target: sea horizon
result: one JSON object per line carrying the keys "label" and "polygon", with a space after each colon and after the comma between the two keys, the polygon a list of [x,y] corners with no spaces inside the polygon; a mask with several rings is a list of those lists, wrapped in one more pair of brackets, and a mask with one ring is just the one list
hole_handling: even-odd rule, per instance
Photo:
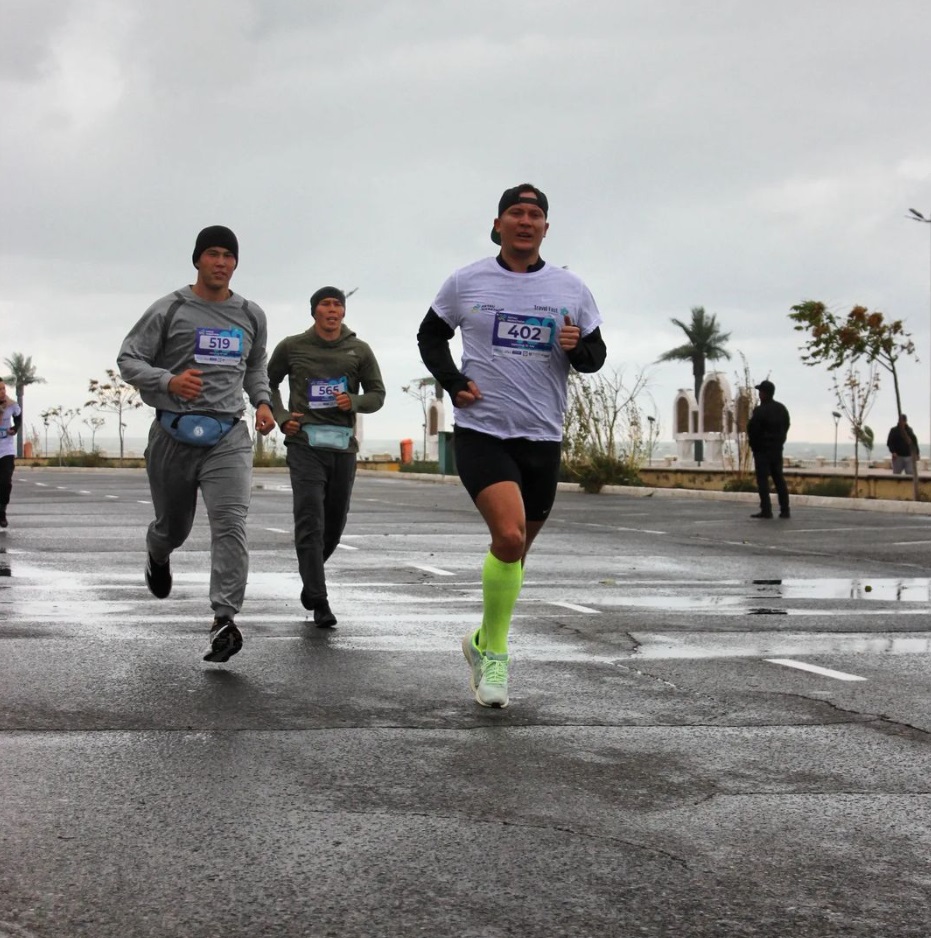
{"label": "sea horizon", "polygon": [[[827,459],[833,461],[835,450],[835,442],[799,441],[789,440],[784,447],[784,456],[801,460]],[[399,459],[401,447],[401,439],[376,438],[370,439],[363,438],[360,448],[360,457],[367,458],[387,455]],[[124,458],[139,458],[143,456],[147,441],[146,436],[127,436],[124,441]],[[106,457],[115,458],[120,456],[119,438],[99,435],[95,440],[95,447]],[[652,457],[656,459],[677,454],[677,444],[672,441],[656,441],[652,449]],[[837,442],[836,447],[837,460],[854,456],[854,442]],[[884,443],[877,441],[869,458],[880,459],[887,458],[888,454]],[[282,438],[278,435],[271,440],[271,449],[284,450]],[[48,454],[51,458],[57,455],[57,441],[49,439]],[[422,439],[412,438],[417,455],[422,447]],[[90,441],[82,437],[83,449],[90,451]],[[867,458],[868,454],[861,445],[859,449],[860,459]],[[40,440],[38,455],[42,455],[44,441]]]}

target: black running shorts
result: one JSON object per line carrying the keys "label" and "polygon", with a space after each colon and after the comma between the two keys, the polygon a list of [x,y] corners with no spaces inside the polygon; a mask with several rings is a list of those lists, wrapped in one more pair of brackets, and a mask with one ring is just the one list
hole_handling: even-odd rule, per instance
{"label": "black running shorts", "polygon": [[470,429],[454,427],[454,443],[457,470],[464,486],[474,501],[482,490],[497,482],[510,481],[517,483],[522,495],[527,521],[545,521],[555,500],[561,459],[561,443],[557,441],[535,441],[522,438],[502,439]]}

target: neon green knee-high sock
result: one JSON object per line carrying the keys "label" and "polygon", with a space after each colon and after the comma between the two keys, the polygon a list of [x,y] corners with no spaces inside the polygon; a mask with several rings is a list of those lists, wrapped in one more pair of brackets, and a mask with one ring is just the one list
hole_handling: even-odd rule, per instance
{"label": "neon green knee-high sock", "polygon": [[483,595],[483,620],[478,639],[478,647],[484,652],[489,651],[495,654],[507,654],[507,642],[512,612],[522,586],[523,575],[521,561],[509,563],[499,560],[489,552],[484,561],[482,577]]}

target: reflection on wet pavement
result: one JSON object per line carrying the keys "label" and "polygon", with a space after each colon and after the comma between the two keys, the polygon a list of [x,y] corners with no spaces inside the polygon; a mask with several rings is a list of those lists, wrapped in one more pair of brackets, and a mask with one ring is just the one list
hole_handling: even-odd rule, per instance
{"label": "reflection on wet pavement", "polygon": [[[712,613],[723,615],[824,615],[836,611],[852,612],[850,602],[876,604],[877,608],[865,612],[862,607],[855,608],[858,614],[931,614],[931,577],[911,578],[829,578],[805,579],[760,579],[749,581],[719,581],[703,583],[692,580],[682,582],[660,581],[625,585],[622,580],[601,584],[618,587],[618,594],[598,598],[597,604],[612,607],[630,607],[673,612]],[[777,605],[782,602],[841,603],[845,605],[813,605],[807,608]],[[890,609],[888,604],[910,604],[908,609]]]}
{"label": "reflection on wet pavement", "polygon": [[759,580],[752,581],[758,595],[772,596],[787,599],[860,599],[889,602],[931,602],[931,577],[886,579],[882,578],[838,578]]}
{"label": "reflection on wet pavement", "polygon": [[893,636],[877,636],[856,634],[764,633],[729,633],[724,636],[705,633],[631,633],[639,645],[632,657],[644,659],[744,657],[768,657],[777,656],[857,654],[900,655],[927,654],[931,649],[931,637],[926,633],[901,634]]}

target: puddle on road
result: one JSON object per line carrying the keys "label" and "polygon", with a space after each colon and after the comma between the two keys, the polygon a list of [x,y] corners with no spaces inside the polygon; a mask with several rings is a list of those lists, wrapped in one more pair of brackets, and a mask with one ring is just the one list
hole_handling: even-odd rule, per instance
{"label": "puddle on road", "polygon": [[857,578],[780,579],[762,579],[751,581],[755,594],[786,599],[851,599],[887,602],[931,602],[931,578],[924,577],[912,578],[877,578],[861,577]]}
{"label": "puddle on road", "polygon": [[698,633],[683,634],[631,633],[639,645],[632,659],[699,659],[729,657],[779,657],[858,654],[901,655],[927,654],[931,649],[931,635],[911,633],[892,636],[871,636],[844,634],[784,634],[774,633],[763,635],[747,633],[730,633],[726,635]]}
{"label": "puddle on road", "polygon": [[[623,581],[611,582],[622,594],[598,598],[597,604],[613,607],[631,607],[672,612],[715,613],[723,615],[810,615],[827,614],[839,610],[850,611],[849,602],[880,604],[910,604],[913,608],[896,610],[898,614],[922,614],[925,610],[913,607],[918,604],[931,604],[931,578],[859,578],[761,579],[746,581],[711,581],[703,585],[691,580],[683,583],[659,581],[651,584],[638,583],[625,595]],[[784,607],[776,604],[783,601],[788,603],[800,601],[832,601],[846,605],[831,607]]]}

